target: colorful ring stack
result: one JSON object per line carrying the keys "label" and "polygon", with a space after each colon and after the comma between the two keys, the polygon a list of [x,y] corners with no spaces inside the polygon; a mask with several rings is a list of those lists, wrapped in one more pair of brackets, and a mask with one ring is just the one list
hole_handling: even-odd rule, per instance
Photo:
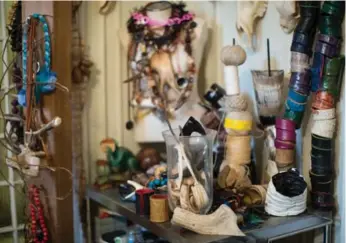
{"label": "colorful ring stack", "polygon": [[309,58],[311,57],[314,38],[315,35],[320,3],[319,2],[303,1],[299,1],[301,18],[294,32],[291,48],[291,72],[292,72],[289,85],[289,91],[287,100],[285,104],[285,111],[284,118],[295,122],[296,128],[300,128],[304,113],[306,103],[310,92],[311,82],[311,78],[309,62]]}
{"label": "colorful ring stack", "polygon": [[275,157],[275,161],[279,171],[281,171],[280,168],[288,168],[293,167],[295,158],[295,147],[296,139],[295,128],[296,124],[293,121],[286,119],[277,118],[275,123],[276,131],[275,146],[276,150]]}
{"label": "colorful ring stack", "polygon": [[312,85],[311,90],[316,93],[312,104],[313,120],[311,131],[311,168],[310,175],[312,192],[311,193],[312,206],[321,209],[331,209],[334,207],[333,188],[333,153],[332,138],[333,140],[336,124],[336,115],[335,108],[339,95],[345,60],[344,56],[340,56],[341,32],[342,24],[345,13],[345,1],[324,1],[321,10],[319,21],[319,31],[315,48],[312,71]]}

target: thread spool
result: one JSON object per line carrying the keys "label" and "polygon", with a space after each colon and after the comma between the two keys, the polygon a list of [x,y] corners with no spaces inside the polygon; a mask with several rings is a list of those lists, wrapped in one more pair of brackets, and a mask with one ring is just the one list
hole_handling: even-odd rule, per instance
{"label": "thread spool", "polygon": [[161,223],[165,222],[169,220],[169,216],[168,201],[167,195],[159,194],[155,194],[150,197],[150,221],[154,222],[155,223]]}

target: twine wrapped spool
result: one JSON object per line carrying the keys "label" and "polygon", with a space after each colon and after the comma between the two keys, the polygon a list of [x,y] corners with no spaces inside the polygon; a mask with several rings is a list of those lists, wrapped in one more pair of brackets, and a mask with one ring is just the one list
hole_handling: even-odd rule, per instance
{"label": "twine wrapped spool", "polygon": [[159,194],[155,194],[150,197],[150,221],[154,222],[155,223],[161,223],[165,222],[169,220],[169,215],[168,200],[167,195]]}
{"label": "twine wrapped spool", "polygon": [[239,95],[233,95],[225,96],[221,99],[219,103],[221,104],[224,110],[228,112],[237,111],[246,111],[248,106],[248,104],[245,96],[241,94],[237,94]]}
{"label": "twine wrapped spool", "polygon": [[246,165],[250,163],[251,161],[251,136],[227,136],[226,146],[226,159],[228,164],[242,165]]}
{"label": "twine wrapped spool", "polygon": [[278,167],[284,167],[294,163],[295,154],[295,150],[293,149],[278,149],[277,147],[276,151],[275,160],[277,164]]}

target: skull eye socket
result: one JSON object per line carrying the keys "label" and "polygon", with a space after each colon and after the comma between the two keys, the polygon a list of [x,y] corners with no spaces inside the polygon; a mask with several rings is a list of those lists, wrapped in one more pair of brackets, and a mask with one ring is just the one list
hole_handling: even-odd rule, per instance
{"label": "skull eye socket", "polygon": [[187,85],[188,84],[188,80],[185,78],[178,78],[177,80],[177,84],[180,89],[184,89]]}

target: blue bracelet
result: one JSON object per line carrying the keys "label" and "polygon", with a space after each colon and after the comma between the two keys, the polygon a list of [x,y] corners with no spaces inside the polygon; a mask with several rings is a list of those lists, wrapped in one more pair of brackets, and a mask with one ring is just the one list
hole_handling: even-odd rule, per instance
{"label": "blue bracelet", "polygon": [[41,95],[47,93],[51,92],[55,90],[55,85],[57,78],[56,73],[51,71],[51,47],[50,42],[51,42],[48,24],[44,16],[36,13],[29,17],[28,17],[24,26],[23,34],[22,55],[23,84],[22,88],[18,94],[18,101],[21,106],[26,106],[26,95],[27,73],[27,50],[29,21],[31,17],[39,20],[42,25],[44,36],[44,64],[38,68],[39,70],[36,76],[36,80],[37,85],[35,85],[35,91],[36,103],[39,103]]}
{"label": "blue bracelet", "polygon": [[322,80],[321,78],[323,70],[322,69],[322,65],[324,62],[325,56],[320,53],[316,52],[314,53],[313,64],[311,70],[311,90],[312,92],[316,92],[320,86]]}
{"label": "blue bracelet", "polygon": [[292,100],[289,98],[287,98],[286,103],[286,108],[287,108],[293,111],[299,112],[303,112],[305,109],[305,107],[306,103],[297,103]]}
{"label": "blue bracelet", "polygon": [[295,102],[300,103],[306,103],[308,96],[294,91],[293,89],[289,89],[288,96],[288,98]]}

